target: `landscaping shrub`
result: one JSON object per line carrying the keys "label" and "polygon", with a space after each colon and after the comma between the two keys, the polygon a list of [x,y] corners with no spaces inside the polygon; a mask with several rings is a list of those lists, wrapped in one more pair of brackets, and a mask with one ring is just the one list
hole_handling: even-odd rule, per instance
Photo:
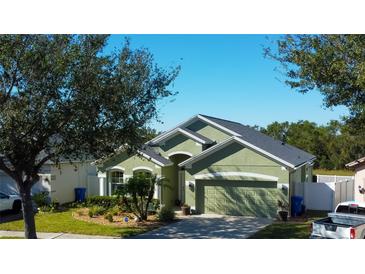
{"label": "landscaping shrub", "polygon": [[39,212],[43,213],[48,212],[52,212],[50,213],[61,211],[61,209],[59,203],[57,201],[53,201],[48,204],[43,204],[43,205],[39,207]]}
{"label": "landscaping shrub", "polygon": [[175,217],[175,212],[171,209],[166,207],[162,207],[158,212],[157,217],[158,220],[163,222],[172,221]]}
{"label": "landscaping shrub", "polygon": [[107,213],[112,215],[113,216],[117,216],[121,211],[121,209],[117,206],[112,207],[114,208],[109,209]]}
{"label": "landscaping shrub", "polygon": [[68,202],[70,203],[66,203],[62,205],[65,208],[71,209],[74,208],[82,208],[87,206],[86,202]]}
{"label": "landscaping shrub", "polygon": [[88,213],[89,217],[99,216],[104,214],[107,210],[107,209],[101,206],[93,206],[89,208],[89,212]]}
{"label": "landscaping shrub", "polygon": [[[126,203],[132,204],[131,203],[131,198],[129,197],[109,196],[91,196],[86,199],[85,206],[89,207],[98,206],[104,207],[104,208],[112,210],[112,214],[115,216],[121,212],[129,213],[132,211],[131,210]],[[124,199],[127,203],[124,202],[123,201]]]}
{"label": "landscaping shrub", "polygon": [[155,212],[156,211],[160,209],[160,203],[159,199],[153,199],[151,203],[153,208],[154,208]]}
{"label": "landscaping shrub", "polygon": [[110,222],[113,222],[113,215],[110,213],[108,213],[103,217]]}
{"label": "landscaping shrub", "polygon": [[91,196],[86,199],[86,204],[88,207],[93,206],[100,206],[106,208],[111,208],[119,204],[120,200],[118,197],[110,196]]}
{"label": "landscaping shrub", "polygon": [[41,206],[39,208],[39,212],[41,213],[50,212],[51,210],[50,206],[46,205]]}
{"label": "landscaping shrub", "polygon": [[32,197],[33,201],[37,204],[38,207],[42,207],[46,206],[50,204],[50,201],[49,192],[43,191],[45,192],[40,192],[33,195]]}

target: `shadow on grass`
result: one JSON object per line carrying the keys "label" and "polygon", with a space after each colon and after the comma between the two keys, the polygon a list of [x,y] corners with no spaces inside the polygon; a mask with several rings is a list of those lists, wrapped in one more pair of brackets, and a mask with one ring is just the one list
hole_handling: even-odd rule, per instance
{"label": "shadow on grass", "polygon": [[0,212],[0,224],[14,221],[21,220],[22,220],[23,216],[21,212],[19,213],[15,213],[9,210],[10,211],[4,211]]}
{"label": "shadow on grass", "polygon": [[272,224],[259,231],[250,237],[250,239],[308,239],[311,233],[310,226],[310,222],[305,222],[301,223],[297,222],[290,223],[290,222],[285,223],[281,222],[276,222]]}

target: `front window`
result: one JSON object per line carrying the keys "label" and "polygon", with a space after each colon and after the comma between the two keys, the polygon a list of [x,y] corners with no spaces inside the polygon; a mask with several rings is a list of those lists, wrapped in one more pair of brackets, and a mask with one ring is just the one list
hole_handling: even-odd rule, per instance
{"label": "front window", "polygon": [[111,193],[113,195],[116,190],[122,187],[123,187],[124,179],[124,175],[122,171],[111,171],[110,174]]}

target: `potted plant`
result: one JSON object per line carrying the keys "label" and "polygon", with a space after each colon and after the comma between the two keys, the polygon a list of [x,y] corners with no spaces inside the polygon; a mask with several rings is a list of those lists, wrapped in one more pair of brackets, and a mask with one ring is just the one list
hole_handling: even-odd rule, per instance
{"label": "potted plant", "polygon": [[278,217],[280,220],[286,222],[288,218],[289,210],[289,206],[287,202],[280,200],[278,200],[278,212],[277,210]]}
{"label": "potted plant", "polygon": [[190,215],[190,213],[191,207],[189,205],[185,204],[184,204],[181,206],[182,214],[186,216],[186,215]]}

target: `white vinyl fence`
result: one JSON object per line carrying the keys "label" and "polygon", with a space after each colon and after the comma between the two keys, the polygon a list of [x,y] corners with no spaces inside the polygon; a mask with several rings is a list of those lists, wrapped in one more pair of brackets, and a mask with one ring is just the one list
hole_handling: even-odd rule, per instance
{"label": "white vinyl fence", "polygon": [[303,203],[306,207],[306,209],[313,210],[333,211],[337,204],[341,202],[354,200],[354,182],[349,182],[343,181],[341,182],[330,182],[322,183],[312,182],[294,183],[294,195],[303,197]]}
{"label": "white vinyl fence", "polygon": [[87,180],[87,196],[95,196],[99,195],[99,181],[97,176],[95,175],[88,175]]}
{"label": "white vinyl fence", "polygon": [[316,175],[317,178],[317,182],[323,183],[332,182],[354,182],[354,176],[346,176],[328,175]]}

